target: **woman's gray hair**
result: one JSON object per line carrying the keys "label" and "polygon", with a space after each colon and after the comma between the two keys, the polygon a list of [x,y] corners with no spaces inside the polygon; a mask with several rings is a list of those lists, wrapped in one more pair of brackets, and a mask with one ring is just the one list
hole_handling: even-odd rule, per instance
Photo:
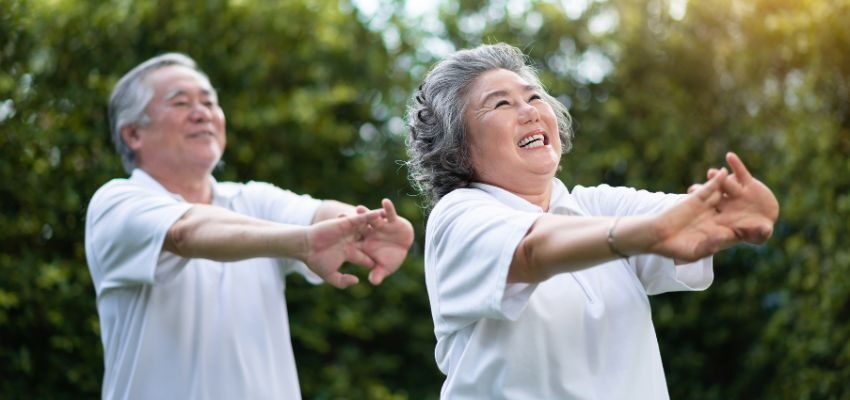
{"label": "woman's gray hair", "polygon": [[122,163],[125,171],[129,173],[136,167],[135,156],[132,150],[128,147],[121,134],[121,129],[128,124],[146,125],[150,121],[145,111],[147,105],[154,95],[154,89],[143,79],[152,71],[168,66],[175,65],[184,66],[195,70],[208,80],[207,76],[197,68],[195,61],[186,55],[179,53],[166,53],[150,59],[140,64],[124,75],[118,82],[113,89],[109,99],[108,108],[109,125],[113,142],[116,150],[122,158]]}
{"label": "woman's gray hair", "polygon": [[557,119],[564,154],[570,150],[572,137],[571,118],[565,106],[545,91],[534,69],[527,64],[526,58],[520,50],[512,46],[501,43],[458,51],[436,64],[428,74],[411,99],[407,111],[407,122],[411,132],[407,140],[409,178],[413,185],[425,198],[425,207],[431,207],[445,195],[458,188],[466,187],[472,182],[474,174],[470,153],[466,139],[466,124],[464,118],[467,92],[478,77],[491,70],[502,69],[514,72],[530,84],[541,88],[543,99],[552,107]]}

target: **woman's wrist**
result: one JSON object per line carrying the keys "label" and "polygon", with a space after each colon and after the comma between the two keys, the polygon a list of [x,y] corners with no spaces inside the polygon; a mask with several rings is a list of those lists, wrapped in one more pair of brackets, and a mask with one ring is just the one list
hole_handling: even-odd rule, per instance
{"label": "woman's wrist", "polygon": [[650,249],[657,240],[658,235],[655,229],[655,219],[651,216],[629,216],[627,217],[618,217],[609,225],[612,239],[608,244],[613,245],[612,253],[621,257],[625,257],[640,254],[648,253]]}
{"label": "woman's wrist", "polygon": [[626,258],[629,256],[621,251],[618,247],[616,243],[616,237],[615,230],[621,218],[616,216],[609,226],[607,233],[607,242],[609,249],[613,255],[622,258]]}

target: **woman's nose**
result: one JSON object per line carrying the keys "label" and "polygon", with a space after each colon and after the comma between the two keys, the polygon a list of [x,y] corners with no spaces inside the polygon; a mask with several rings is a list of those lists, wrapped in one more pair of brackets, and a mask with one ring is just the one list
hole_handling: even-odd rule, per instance
{"label": "woman's nose", "polygon": [[519,108],[519,113],[520,123],[524,124],[532,122],[535,122],[539,120],[539,113],[536,107],[526,102],[522,102]]}

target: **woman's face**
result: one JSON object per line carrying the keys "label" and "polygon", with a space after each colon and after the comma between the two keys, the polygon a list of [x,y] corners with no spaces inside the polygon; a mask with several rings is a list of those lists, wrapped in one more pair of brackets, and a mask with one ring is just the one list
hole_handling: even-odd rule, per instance
{"label": "woman's face", "polygon": [[556,117],[552,109],[542,98],[543,89],[532,85],[512,71],[500,69],[486,72],[475,81],[465,99],[467,103],[464,118],[466,122],[467,135],[476,181],[494,185],[518,194],[536,194],[549,188],[550,182],[558,167],[562,150]]}

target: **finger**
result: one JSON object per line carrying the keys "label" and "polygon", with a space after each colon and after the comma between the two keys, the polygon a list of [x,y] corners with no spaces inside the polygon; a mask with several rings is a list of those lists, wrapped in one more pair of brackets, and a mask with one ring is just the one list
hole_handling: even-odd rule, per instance
{"label": "finger", "polygon": [[721,168],[719,172],[696,192],[698,196],[701,200],[707,200],[712,194],[716,193],[725,180],[728,174],[725,168]]}
{"label": "finger", "polygon": [[718,190],[711,193],[709,197],[705,199],[705,203],[719,212],[719,211],[716,207],[720,202],[723,197],[723,193],[722,192]]}
{"label": "finger", "polygon": [[735,176],[734,179],[726,179],[722,185],[722,189],[724,193],[731,197],[738,197],[743,193],[744,189],[742,185],[737,181],[737,176]]}
{"label": "finger", "polygon": [[357,217],[362,218],[368,222],[376,220],[382,218],[385,213],[383,209],[367,210],[362,213],[357,215]]}
{"label": "finger", "polygon": [[364,214],[362,214],[366,219],[367,223],[373,226],[379,226],[383,221],[384,217],[386,213],[383,209],[377,209],[375,210],[371,210]]}
{"label": "finger", "polygon": [[361,240],[369,235],[373,232],[375,226],[380,223],[380,215],[382,214],[382,210],[370,210],[362,205],[356,206],[356,211],[358,216],[365,219],[365,221],[362,225],[358,226],[358,230],[359,236],[356,240]]}
{"label": "finger", "polygon": [[363,267],[369,269],[373,269],[377,263],[368,255],[364,252],[358,248],[352,246],[350,250],[346,252],[346,260],[352,263]]}
{"label": "finger", "polygon": [[386,269],[381,266],[376,266],[369,274],[368,278],[370,282],[374,285],[380,285],[385,278],[390,273]]}
{"label": "finger", "polygon": [[352,215],[343,215],[344,220],[349,223],[349,225],[345,225],[346,229],[350,234],[354,234],[358,232],[368,223],[368,214],[358,214]]}
{"label": "finger", "polygon": [[391,223],[394,222],[397,217],[397,214],[394,206],[391,200],[385,198],[382,201],[383,210],[385,211],[387,222]]}
{"label": "finger", "polygon": [[761,244],[765,242],[772,236],[773,232],[773,225],[771,224],[769,225],[765,225],[759,228],[758,233],[758,238],[755,244]]}
{"label": "finger", "polygon": [[738,182],[742,185],[746,185],[752,178],[752,176],[746,167],[741,159],[733,152],[728,152],[726,155],[726,160],[736,177]]}
{"label": "finger", "polygon": [[370,272],[369,277],[370,282],[374,285],[378,285],[383,282],[384,279],[397,271],[399,267],[399,264],[394,267],[389,267],[385,265],[376,265],[374,269]]}
{"label": "finger", "polygon": [[719,170],[715,168],[709,168],[706,175],[709,180],[713,178],[718,172]]}
{"label": "finger", "polygon": [[344,274],[336,271],[323,278],[326,282],[339,289],[344,289],[359,282],[359,280],[356,276],[349,274]]}
{"label": "finger", "polygon": [[712,233],[710,237],[705,240],[702,244],[700,250],[698,250],[699,258],[706,257],[716,253],[724,248],[728,247],[737,242],[734,232],[728,229],[722,229]]}
{"label": "finger", "polygon": [[378,214],[374,212],[365,212],[367,213],[352,215],[346,215],[343,224],[345,225],[340,225],[345,232],[345,235],[352,237],[355,241],[359,241],[372,232],[371,231],[370,222],[373,222],[380,218]]}
{"label": "finger", "polygon": [[703,186],[700,184],[693,184],[687,189],[687,193],[690,194],[700,189]]}
{"label": "finger", "polygon": [[[374,233],[375,229],[372,224],[365,224],[364,226],[360,228],[358,232],[359,236],[355,239],[359,242],[361,242],[372,235]],[[362,242],[357,244],[362,245]]]}

